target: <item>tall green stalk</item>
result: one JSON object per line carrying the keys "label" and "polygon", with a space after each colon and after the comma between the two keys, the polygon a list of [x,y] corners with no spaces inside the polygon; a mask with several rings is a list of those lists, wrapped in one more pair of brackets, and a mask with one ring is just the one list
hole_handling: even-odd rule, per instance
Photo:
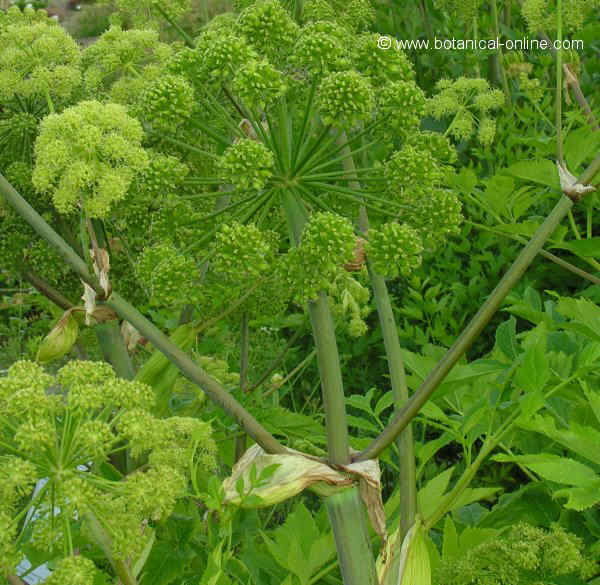
{"label": "tall green stalk", "polygon": [[[350,458],[342,376],[333,320],[331,314],[326,293],[322,291],[316,300],[309,302],[308,307],[315,343],[325,411],[328,443],[328,461],[332,465],[349,463]],[[334,535],[344,585],[377,585],[377,576],[368,533],[364,516],[365,512],[357,486],[338,494],[327,497],[325,501]],[[292,193],[285,191],[283,195],[283,204],[292,241],[298,246],[307,217],[299,202]]]}
{"label": "tall green stalk", "polygon": [[[388,289],[384,277],[376,272],[367,257],[367,264],[383,338],[396,411],[400,409],[407,403],[409,396],[398,333]],[[399,454],[399,464],[398,481],[401,495],[400,504],[400,545],[415,521],[417,510],[417,498],[416,467],[412,427],[410,423],[402,432],[396,441]],[[337,143],[344,146],[341,153],[344,157],[342,164],[351,179],[348,184],[350,188],[360,191],[361,186],[358,180],[355,164],[344,131]],[[362,204],[359,210],[359,229],[365,235],[369,228],[368,211]]]}

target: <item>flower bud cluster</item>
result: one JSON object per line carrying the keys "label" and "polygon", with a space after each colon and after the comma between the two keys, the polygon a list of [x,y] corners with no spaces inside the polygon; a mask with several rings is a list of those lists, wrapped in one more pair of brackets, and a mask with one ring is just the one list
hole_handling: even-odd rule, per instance
{"label": "flower bud cluster", "polygon": [[[93,511],[113,543],[113,555],[120,560],[140,553],[146,542],[142,527],[149,521],[161,521],[171,514],[178,500],[184,496],[189,471],[213,470],[215,449],[209,425],[201,420],[181,417],[158,419],[150,413],[155,398],[152,388],[139,382],[118,379],[107,362],[71,361],[51,377],[36,363],[21,361],[10,366],[7,376],[0,378],[0,406],[3,414],[0,429],[3,448],[0,452],[0,563],[2,571],[13,573],[22,556],[15,551],[14,540],[18,524],[11,519],[17,515],[21,517],[29,511],[34,514],[32,544],[41,550],[56,552],[66,541],[66,531],[73,531],[89,511]],[[85,531],[81,530],[82,556],[66,558],[58,561],[48,582],[91,585],[95,577],[94,564],[85,558]],[[147,457],[148,462],[144,467],[120,480],[113,477],[97,477],[113,452],[122,450],[125,445],[132,454]],[[31,489],[42,477],[50,484],[31,509]],[[94,468],[94,476],[88,473],[89,468]]]}
{"label": "flower bud cluster", "polygon": [[318,212],[311,216],[303,232],[300,246],[290,249],[281,267],[283,273],[282,279],[293,287],[296,301],[300,304],[316,299],[321,291],[327,291],[331,283],[343,264],[347,263],[353,258],[356,239],[352,225],[346,218],[329,212]]}
{"label": "flower bud cluster", "polygon": [[36,164],[33,175],[33,184],[38,191],[50,195],[54,205],[60,213],[72,213],[82,206],[91,217],[105,217],[115,203],[124,198],[135,176],[148,166],[147,154],[141,146],[143,131],[139,122],[128,115],[124,107],[116,104],[102,104],[96,101],[85,101],[66,109],[63,113],[49,115],[42,121],[38,138],[35,145]]}
{"label": "flower bud cluster", "polygon": [[375,271],[386,278],[396,278],[400,275],[409,276],[411,272],[420,266],[422,261],[423,246],[421,238],[417,230],[408,225],[395,222],[388,222],[377,228],[370,228],[368,234],[367,255]]}
{"label": "flower bud cluster", "polygon": [[10,25],[0,32],[0,96],[4,99],[10,99],[16,96],[28,98],[50,96],[67,100],[81,82],[80,61],[80,50],[76,43],[61,26],[45,23]]}
{"label": "flower bud cluster", "polygon": [[245,225],[235,221],[228,224],[222,224],[218,229],[213,247],[215,254],[213,262],[213,267],[216,273],[226,279],[241,282],[256,279],[271,267],[274,259],[274,251],[271,244],[254,224]]}
{"label": "flower bud cluster", "polygon": [[145,198],[152,199],[160,199],[164,197],[169,193],[176,192],[180,189],[186,177],[189,173],[189,167],[175,157],[156,152],[149,151],[149,166],[141,172],[134,184],[137,193],[141,194]]}
{"label": "flower bud cluster", "polygon": [[337,21],[349,30],[353,32],[361,32],[370,29],[374,22],[376,17],[375,9],[370,0],[351,0],[345,3],[338,2],[337,13]]}
{"label": "flower bud cluster", "polygon": [[273,153],[262,143],[246,138],[238,141],[225,150],[219,164],[223,180],[241,190],[261,190],[272,176],[275,161]]}
{"label": "flower bud cluster", "polygon": [[353,61],[357,70],[370,79],[373,85],[379,88],[386,86],[389,82],[404,81],[414,81],[415,75],[413,65],[403,51],[395,50],[386,51],[379,49],[377,44],[379,36],[377,33],[363,33],[355,37],[352,52]]}
{"label": "flower bud cluster", "polygon": [[159,42],[158,31],[132,29],[126,31],[117,26],[112,25],[109,30],[102,34],[98,40],[83,51],[82,58],[82,63],[84,71],[84,85],[91,95],[97,95],[99,91],[105,91],[121,77],[131,80],[138,78],[142,69],[152,64],[165,64],[172,54],[174,50],[165,43]]}
{"label": "flower bud cluster", "polygon": [[335,19],[336,13],[331,4],[326,0],[306,0],[303,4],[302,18],[304,23],[308,23],[328,21],[332,21]]}
{"label": "flower bud cluster", "polygon": [[284,94],[286,90],[286,85],[282,74],[266,60],[250,60],[240,67],[233,78],[232,89],[245,105],[255,108],[264,109],[266,105],[270,104],[276,100]]}
{"label": "flower bud cluster", "polygon": [[158,0],[112,0],[118,14],[124,19],[129,22],[135,27],[142,28],[146,28],[150,27],[157,28],[164,22],[164,17],[156,7],[157,3],[165,14],[172,20],[178,21],[191,7],[191,0]]}
{"label": "flower bud cluster", "polygon": [[260,59],[258,53],[251,47],[243,36],[233,31],[217,31],[209,30],[204,32],[197,38],[195,49],[184,52],[182,57],[176,57],[175,61],[180,69],[184,70],[187,76],[196,84],[207,83],[221,84],[226,81],[230,81],[238,70],[251,61]]}
{"label": "flower bud cluster", "polygon": [[[521,7],[521,12],[529,30],[533,35],[542,31],[551,31],[556,30],[557,19],[556,10],[556,2],[553,0],[523,0]],[[593,11],[598,9],[599,5],[597,0],[570,0],[562,3],[562,17],[563,29],[570,32],[580,30],[584,25],[587,18],[591,15],[593,15]]]}
{"label": "flower bud cluster", "polygon": [[137,259],[135,268],[137,277],[142,286],[146,291],[152,305],[159,306],[177,307],[196,300],[199,293],[195,285],[200,271],[192,258],[180,252],[170,240],[163,240],[149,246],[145,247]]}
{"label": "flower bud cluster", "polygon": [[147,121],[154,130],[165,132],[175,132],[180,125],[189,119],[195,106],[194,90],[188,82],[181,76],[168,74],[160,77],[143,90],[134,108],[134,114],[140,119]]}
{"label": "flower bud cluster", "polygon": [[325,123],[342,127],[351,126],[359,122],[367,120],[372,115],[375,103],[373,90],[368,80],[355,70],[332,73],[324,78],[318,89],[318,104],[320,113]]}
{"label": "flower bud cluster", "polygon": [[300,28],[278,0],[259,0],[242,11],[237,22],[237,29],[257,51],[260,55],[264,55],[268,58],[274,58],[279,55],[288,53],[296,39]]}
{"label": "flower bud cluster", "polygon": [[436,582],[458,585],[494,584],[507,585],[514,583],[551,583],[567,576],[585,580],[587,575],[597,569],[597,564],[585,557],[583,542],[580,538],[567,532],[561,527],[555,524],[548,530],[520,522],[502,535],[489,538],[483,542],[471,548],[461,557],[444,560],[436,571]]}
{"label": "flower bud cluster", "polygon": [[289,59],[295,66],[307,71],[317,79],[331,72],[349,69],[350,61],[348,53],[348,31],[335,22],[326,22],[320,21],[309,23],[302,28]]}
{"label": "flower bud cluster", "polygon": [[413,80],[390,82],[377,91],[378,116],[387,119],[383,129],[384,134],[391,139],[399,136],[408,138],[416,133],[424,112],[426,98],[424,93]]}

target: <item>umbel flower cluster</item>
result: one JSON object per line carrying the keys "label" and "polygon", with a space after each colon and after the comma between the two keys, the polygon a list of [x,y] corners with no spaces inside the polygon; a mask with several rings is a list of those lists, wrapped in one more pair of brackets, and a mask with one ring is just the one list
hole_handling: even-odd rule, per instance
{"label": "umbel flower cluster", "polygon": [[[23,525],[28,522],[31,547],[66,559],[59,563],[49,582],[92,584],[98,571],[91,560],[85,559],[86,543],[101,546],[110,541],[110,558],[135,559],[148,541],[154,524],[169,516],[178,500],[185,496],[190,475],[214,468],[214,448],[209,425],[195,418],[176,417],[157,419],[150,413],[155,398],[152,389],[141,383],[116,378],[111,366],[105,363],[72,361],[52,377],[35,363],[22,361],[12,365],[0,385],[0,573],[13,573],[22,559]],[[112,464],[126,448],[140,468],[122,477]],[[83,556],[72,557],[75,538]]]}
{"label": "umbel flower cluster", "polygon": [[501,536],[493,537],[472,548],[463,557],[444,560],[434,576],[434,583],[441,585],[509,585],[517,583],[525,585],[534,585],[559,582],[569,577],[585,581],[597,572],[597,563],[583,555],[584,546],[582,540],[576,536],[567,532],[560,526],[554,525],[548,530],[523,523],[518,523]]}
{"label": "umbel flower cluster", "polygon": [[[6,174],[16,159],[23,168],[11,167],[15,175],[31,177],[21,191],[69,240],[92,218],[108,240],[112,286],[139,306],[177,308],[191,303],[209,319],[243,298],[256,317],[285,309],[291,299],[303,304],[325,290],[336,304],[344,290],[354,290],[351,298],[362,298],[354,284],[339,288],[344,264],[351,262],[357,236],[355,226],[362,205],[368,213],[371,229],[364,247],[373,268],[388,279],[410,275],[426,254],[459,230],[462,204],[447,186],[457,155],[448,137],[463,141],[476,133],[481,143],[489,146],[494,133],[492,113],[502,102],[484,80],[468,79],[441,82],[439,94],[428,100],[417,85],[411,60],[402,51],[380,51],[373,31],[374,10],[370,0],[308,0],[300,13],[278,0],[236,2],[236,11],[216,16],[188,45],[162,43],[154,25],[159,14],[176,21],[189,6],[182,0],[161,3],[115,0],[115,6],[127,22],[145,26],[126,30],[115,24],[93,44],[81,51],[64,31],[35,13],[11,10],[0,28],[0,73],[6,73],[0,118],[0,165]],[[286,208],[293,199],[309,218],[298,246],[291,240]],[[24,69],[13,58],[12,44],[21,51],[18,38],[27,38],[36,48],[36,69]],[[450,119],[446,135],[419,130],[424,115]],[[0,217],[0,237],[7,242],[19,240],[19,226]],[[43,276],[54,260],[50,252],[28,252]],[[364,302],[345,303],[347,318],[351,307],[356,332]],[[48,76],[62,81],[51,88],[44,84]],[[362,282],[364,275],[348,275],[357,283]],[[235,258],[249,258],[246,269]]]}

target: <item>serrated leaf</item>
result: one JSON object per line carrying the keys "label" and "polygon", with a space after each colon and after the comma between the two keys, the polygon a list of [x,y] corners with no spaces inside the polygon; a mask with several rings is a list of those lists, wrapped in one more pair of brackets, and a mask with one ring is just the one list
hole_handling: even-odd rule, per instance
{"label": "serrated leaf", "polygon": [[518,355],[518,344],[516,338],[516,318],[511,317],[499,326],[496,331],[496,344],[505,356],[511,360],[515,360]]}
{"label": "serrated leaf", "polygon": [[528,348],[524,355],[523,362],[519,367],[515,375],[515,384],[528,393],[532,393],[538,391],[544,387],[550,378],[551,374],[546,351],[545,339],[541,339],[538,343]]}
{"label": "serrated leaf", "polygon": [[375,406],[374,412],[378,418],[382,412],[394,404],[394,397],[392,391],[388,391],[379,399]]}
{"label": "serrated leaf", "polygon": [[552,245],[551,248],[564,249],[572,252],[576,255],[583,258],[596,257],[600,257],[600,237],[593,237],[588,239],[574,240]]}
{"label": "serrated leaf", "polygon": [[598,475],[592,468],[573,459],[552,454],[546,453],[532,455],[509,455],[499,454],[493,457],[494,460],[501,461],[519,463],[527,467],[545,479],[556,483],[579,487],[589,487],[597,483],[600,479]]}
{"label": "serrated leaf", "polygon": [[600,465],[600,431],[588,426],[582,426],[572,421],[568,428],[558,429],[553,418],[539,415],[531,418],[518,421],[519,426],[527,430],[543,434],[553,440],[592,462]]}
{"label": "serrated leaf", "polygon": [[558,490],[554,492],[554,496],[558,498],[566,497],[567,501],[564,505],[566,508],[573,509],[577,511],[582,511],[596,505],[596,504],[600,502],[600,479],[596,484],[589,487],[573,488],[567,488]]}
{"label": "serrated leaf", "polygon": [[550,187],[560,191],[560,183],[557,168],[555,163],[549,160],[543,159],[538,160],[522,161],[510,165],[504,172],[509,175],[526,181]]}
{"label": "serrated leaf", "polygon": [[592,131],[587,125],[570,132],[565,139],[564,149],[569,169],[574,173],[586,159],[590,158],[591,153],[596,152],[600,146],[600,132]]}

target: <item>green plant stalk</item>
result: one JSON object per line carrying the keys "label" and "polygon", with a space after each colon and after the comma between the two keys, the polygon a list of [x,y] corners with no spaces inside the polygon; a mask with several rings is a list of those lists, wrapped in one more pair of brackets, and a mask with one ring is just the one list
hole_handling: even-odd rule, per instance
{"label": "green plant stalk", "polygon": [[357,487],[352,488],[325,498],[330,522],[334,530],[334,535],[340,568],[344,585],[377,585],[378,580],[366,523],[364,508]]}
{"label": "green plant stalk", "polygon": [[417,414],[452,368],[470,347],[492,317],[500,307],[507,294],[520,279],[533,260],[564,217],[575,203],[563,194],[547,218],[524,248],[487,299],[449,350],[433,369],[403,409],[398,412],[384,430],[372,443],[353,459],[358,461],[377,457],[404,429]]}
{"label": "green plant stalk", "polygon": [[[328,462],[332,465],[349,463],[350,458],[344,393],[340,363],[333,321],[325,292],[321,291],[317,299],[308,303],[309,313],[314,336],[325,411],[328,445]],[[365,519],[363,506],[357,486],[338,494],[327,497],[325,501],[334,535],[338,557],[344,585],[377,585],[377,576]],[[307,220],[307,216],[300,203],[293,194],[286,190],[282,194],[282,201],[287,220],[291,238],[295,245],[299,245],[302,231]]]}
{"label": "green plant stalk", "polygon": [[[254,440],[270,453],[285,453],[286,449],[224,388],[199,367],[182,351],[167,338],[158,328],[118,294],[114,291],[104,305],[112,309],[122,318],[130,322],[145,338],[149,340],[160,350],[193,382],[200,386],[211,399],[218,404],[243,427]],[[89,283],[99,294],[103,293],[99,283],[89,272],[85,263],[73,250],[0,174],[0,191],[21,217],[43,238],[59,252],[68,265],[72,267],[84,281]]]}
{"label": "green plant stalk", "polygon": [[[495,70],[500,79],[507,102],[510,104],[512,100],[505,69],[502,50],[499,45],[493,57]],[[492,21],[494,38],[499,39],[500,35],[499,24],[499,19],[497,5],[497,0],[490,0],[491,16]]]}
{"label": "green plant stalk", "polygon": [[[407,403],[409,396],[398,333],[388,289],[384,278],[375,271],[367,258],[367,266],[372,286],[382,333],[396,410],[400,409]],[[413,433],[412,425],[409,424],[398,437],[397,444],[399,459],[398,480],[401,494],[400,509],[400,544],[414,523],[417,511],[417,488]],[[357,177],[356,167],[347,142],[345,131],[340,137],[338,143],[346,142],[341,152],[345,157],[342,164],[344,169],[353,179],[349,182],[350,188],[360,191],[361,187]],[[366,234],[369,227],[368,211],[362,204],[359,210],[359,226],[362,233]]]}
{"label": "green plant stalk", "polygon": [[21,273],[24,279],[28,282],[41,294],[65,311],[74,307],[73,303],[57,290],[55,289],[35,272],[28,268],[25,268]]}
{"label": "green plant stalk", "polygon": [[[244,393],[248,385],[249,338],[249,321],[247,311],[244,311],[241,319],[240,350],[240,388]],[[234,441],[234,461],[237,462],[242,456],[246,449],[246,436],[244,432],[241,435],[236,437]]]}
{"label": "green plant stalk", "polygon": [[[562,164],[564,159],[562,136],[562,77],[563,73],[562,66],[562,48],[556,51],[556,101],[555,106],[556,118],[555,122],[556,126],[557,146],[557,161]],[[557,0],[556,4],[557,22],[557,40],[560,47],[562,43],[562,0]]]}
{"label": "green plant stalk", "polygon": [[[383,277],[375,272],[369,262],[367,262],[368,269],[382,332],[396,409],[400,409],[408,402],[409,396],[398,333],[388,289]],[[409,423],[399,436],[396,442],[399,453],[399,460],[398,483],[401,495],[400,504],[400,543],[414,523],[417,511],[417,498],[416,467],[412,424]]]}
{"label": "green plant stalk", "polygon": [[[547,251],[542,249],[539,253],[542,257],[546,258],[569,271],[595,284],[600,285],[600,278],[597,277],[583,270],[569,262]],[[503,237],[526,244],[527,240],[517,234],[511,234],[500,231],[486,225],[470,221],[465,222],[478,229],[490,232]]]}
{"label": "green plant stalk", "polygon": [[135,371],[129,354],[119,327],[119,323],[117,319],[112,319],[96,325],[95,324],[94,329],[99,345],[105,360],[112,365],[118,377],[130,380],[135,379]]}

